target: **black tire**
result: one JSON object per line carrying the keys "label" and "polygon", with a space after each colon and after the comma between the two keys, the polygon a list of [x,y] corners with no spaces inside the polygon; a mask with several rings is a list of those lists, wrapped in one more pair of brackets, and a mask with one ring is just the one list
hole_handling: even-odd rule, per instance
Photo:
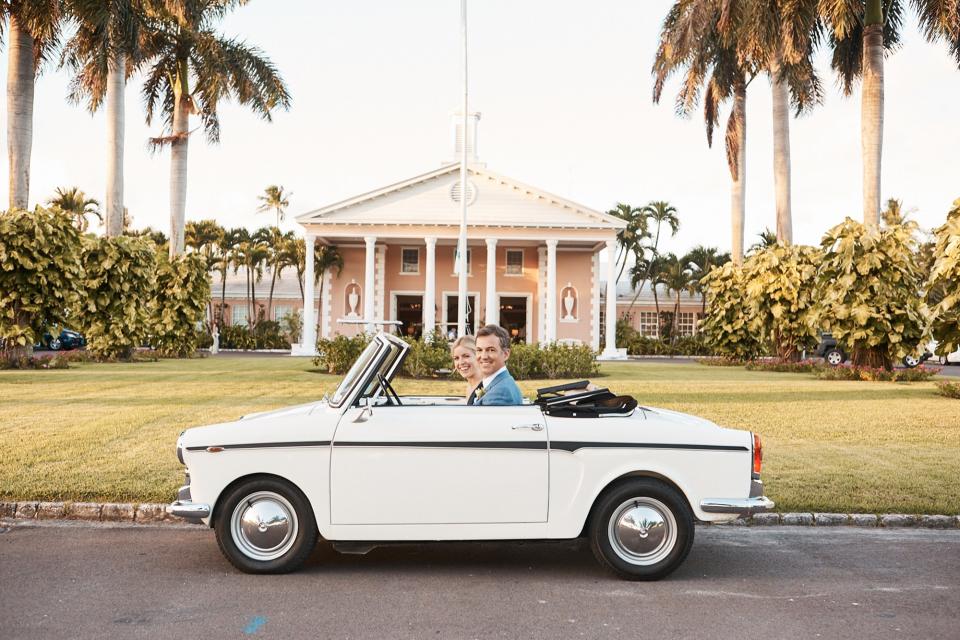
{"label": "black tire", "polygon": [[[316,545],[318,534],[312,509],[308,500],[298,489],[287,482],[276,478],[259,478],[240,483],[229,491],[217,507],[215,530],[219,547],[230,563],[240,571],[257,574],[279,574],[295,571],[302,566]],[[251,528],[254,521],[260,521],[255,531]],[[268,546],[279,537],[278,545]],[[287,522],[286,526],[280,525],[280,521]],[[270,525],[263,520],[268,518]]]}
{"label": "black tire", "polygon": [[51,337],[47,344],[49,350],[57,351],[61,349],[63,345],[61,340],[57,337]]}
{"label": "black tire", "polygon": [[838,366],[847,360],[846,356],[840,349],[834,348],[830,348],[824,355],[824,361],[829,365],[833,367]]}
{"label": "black tire", "polygon": [[918,366],[922,363],[921,359],[915,356],[903,356],[902,363],[906,368],[914,368]]}
{"label": "black tire", "polygon": [[[592,512],[588,531],[594,555],[601,564],[624,579],[649,581],[662,579],[676,569],[688,555],[694,541],[694,524],[693,515],[684,497],[675,489],[657,480],[649,478],[632,478],[624,481],[605,491],[598,499]],[[616,523],[626,520],[630,532],[636,531],[636,539],[632,535],[626,541],[618,536]]]}

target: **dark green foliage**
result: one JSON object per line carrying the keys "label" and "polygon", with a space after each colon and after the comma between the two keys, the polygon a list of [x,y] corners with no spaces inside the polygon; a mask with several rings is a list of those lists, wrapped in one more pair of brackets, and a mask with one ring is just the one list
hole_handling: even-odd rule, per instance
{"label": "dark green foliage", "polygon": [[197,253],[183,254],[174,258],[169,258],[161,252],[157,269],[155,294],[149,306],[151,338],[152,346],[163,356],[190,357],[199,346],[198,329],[202,325],[210,295],[206,261]]}
{"label": "dark green foliage", "polygon": [[445,340],[441,332],[437,331],[432,339],[421,338],[417,340],[409,338],[403,338],[411,346],[403,364],[403,374],[418,378],[437,377],[439,371],[444,370],[451,373],[454,365],[449,345]]}
{"label": "dark green foliage", "polygon": [[320,338],[317,342],[317,348],[318,356],[313,359],[314,365],[332,374],[345,374],[367,346],[370,340],[369,336],[362,333],[352,337],[339,335],[332,339]]}

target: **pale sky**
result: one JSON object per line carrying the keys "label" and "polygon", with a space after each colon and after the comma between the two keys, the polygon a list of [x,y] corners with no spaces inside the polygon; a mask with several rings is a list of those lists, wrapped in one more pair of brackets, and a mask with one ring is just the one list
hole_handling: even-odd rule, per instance
{"label": "pale sky", "polygon": [[[222,142],[210,146],[197,134],[190,142],[187,220],[214,218],[226,227],[271,225],[273,216],[256,215],[257,197],[268,184],[280,184],[293,193],[285,227],[295,228],[294,215],[436,168],[450,157],[450,115],[459,102],[459,0],[317,2],[305,0],[254,1],[230,15],[221,30],[263,48],[276,64],[292,91],[293,107],[267,124],[236,105],[224,104],[220,110]],[[669,85],[663,105],[652,105],[650,72],[660,24],[670,3],[664,0],[624,1],[472,1],[469,14],[470,108],[482,112],[478,140],[479,158],[492,170],[604,212],[619,200],[640,206],[651,200],[669,200],[679,211],[682,231],[663,248],[682,252],[699,243],[730,250],[729,179],[720,134],[713,149],[707,149],[701,116],[683,121],[672,112],[676,83]],[[906,24],[903,48],[887,59],[883,181],[883,198],[899,197],[924,228],[941,224],[952,200],[960,196],[960,124],[960,73],[944,46],[925,43],[911,15]],[[794,238],[797,243],[817,243],[824,231],[847,215],[861,219],[860,97],[842,98],[823,54],[820,67],[827,92],[825,102],[811,114],[791,121]],[[105,182],[105,117],[66,103],[68,74],[50,69],[37,80],[30,205],[47,200],[58,186],[78,186],[102,201]],[[127,89],[126,201],[137,228],[149,225],[168,232],[169,153],[150,155],[146,139],[162,129],[145,125],[138,78]],[[749,86],[746,245],[774,221],[770,91],[768,79],[760,77]],[[0,171],[8,172],[5,153]],[[0,199],[7,202],[6,181]]]}

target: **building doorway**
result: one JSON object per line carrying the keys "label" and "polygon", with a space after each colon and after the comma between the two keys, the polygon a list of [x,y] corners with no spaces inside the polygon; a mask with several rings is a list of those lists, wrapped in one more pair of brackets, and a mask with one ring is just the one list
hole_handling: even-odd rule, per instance
{"label": "building doorway", "polygon": [[[456,335],[458,320],[458,294],[444,294],[444,324],[443,329],[449,339],[453,339]],[[466,330],[466,334],[474,334],[476,330],[476,307],[477,295],[471,292],[467,297],[467,307]]]}
{"label": "building doorway", "polygon": [[423,295],[395,295],[395,302],[396,306],[395,319],[403,324],[398,328],[400,335],[413,338],[418,339],[422,336],[423,324]]}
{"label": "building doorway", "polygon": [[499,296],[499,311],[500,325],[509,333],[512,342],[517,343],[530,342],[532,337],[530,333],[531,305],[529,294],[517,296]]}

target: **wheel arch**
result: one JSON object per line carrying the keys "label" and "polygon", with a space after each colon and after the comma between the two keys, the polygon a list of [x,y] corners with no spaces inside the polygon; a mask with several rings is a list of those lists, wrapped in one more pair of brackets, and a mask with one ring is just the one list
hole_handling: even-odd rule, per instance
{"label": "wheel arch", "polygon": [[246,482],[253,480],[276,480],[287,484],[301,494],[301,495],[314,513],[314,518],[316,522],[316,515],[313,504],[307,495],[299,485],[288,478],[273,473],[257,472],[238,477],[222,488],[213,504],[211,506],[211,513],[209,517],[209,528],[214,528],[219,509],[222,502],[222,498],[240,484]]}
{"label": "wheel arch", "polygon": [[607,482],[594,496],[581,528],[580,537],[585,536],[595,514],[598,503],[611,490],[628,480],[636,478],[648,478],[656,480],[677,491],[682,497],[691,513],[696,516],[686,491],[669,477],[661,473],[650,470],[634,470],[623,473]]}

